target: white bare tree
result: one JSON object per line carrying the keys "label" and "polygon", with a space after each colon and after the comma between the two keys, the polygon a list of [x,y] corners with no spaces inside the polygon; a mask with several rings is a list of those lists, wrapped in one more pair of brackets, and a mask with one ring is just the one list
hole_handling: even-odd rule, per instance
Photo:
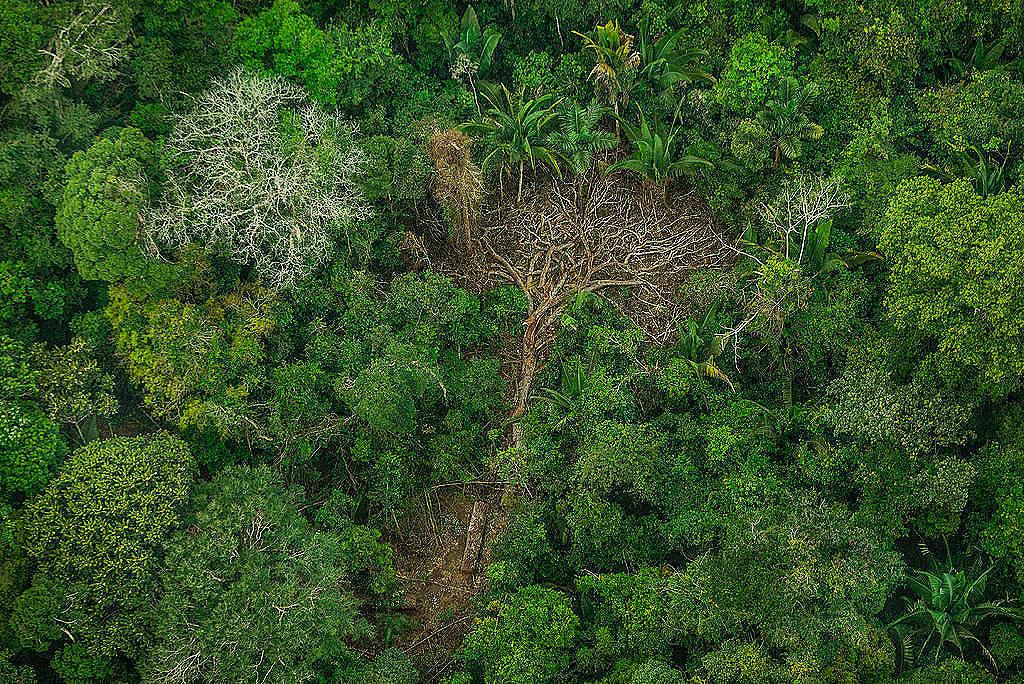
{"label": "white bare tree", "polygon": [[95,79],[101,81],[111,81],[119,75],[118,67],[129,55],[129,37],[131,18],[109,3],[95,0],[85,0],[67,22],[57,30],[47,47],[40,51],[46,59],[45,65],[35,76],[35,83],[46,88],[70,87],[72,79]]}
{"label": "white bare tree", "polygon": [[[813,229],[822,222],[832,218],[837,212],[850,206],[850,195],[843,189],[841,179],[835,177],[827,178],[799,175],[785,185],[773,203],[760,203],[760,213],[763,221],[775,233],[780,245],[780,254],[787,259],[792,259],[799,265],[802,261],[808,242],[808,236],[813,234]],[[790,253],[799,245],[796,255]]]}
{"label": "white bare tree", "polygon": [[781,336],[789,307],[809,293],[809,283],[821,275],[823,270],[801,270],[813,264],[803,262],[805,257],[811,262],[816,251],[820,254],[827,248],[830,230],[820,235],[819,226],[850,206],[850,197],[839,177],[821,177],[801,174],[788,180],[773,202],[758,204],[761,218],[772,234],[769,250],[793,264],[790,278],[777,278],[773,287],[764,287],[764,271],[767,263],[753,254],[730,247],[736,254],[749,258],[758,264],[757,278],[748,290],[745,303],[746,315],[736,326],[726,329],[720,337],[723,345],[731,339],[733,345],[734,365],[739,371],[739,347],[743,331],[753,323],[766,343],[761,352]]}
{"label": "white bare tree", "polygon": [[165,188],[164,200],[148,218],[146,226],[157,242],[176,249],[193,243],[225,250],[236,261],[253,265],[260,278],[273,288],[289,288],[324,261],[338,238],[344,236],[349,246],[359,221],[370,217],[370,208],[354,181],[367,159],[354,141],[357,127],[310,103],[303,90],[276,76],[252,74],[239,69],[214,84],[210,90],[198,97],[194,109],[178,117],[167,147],[172,163]]}

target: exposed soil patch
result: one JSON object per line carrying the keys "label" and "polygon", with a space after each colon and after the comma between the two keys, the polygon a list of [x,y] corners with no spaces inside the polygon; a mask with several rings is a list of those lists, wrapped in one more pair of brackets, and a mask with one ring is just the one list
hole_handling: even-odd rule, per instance
{"label": "exposed soil patch", "polygon": [[[390,540],[395,551],[395,562],[403,596],[402,612],[415,621],[413,627],[399,637],[397,646],[412,657],[425,683],[441,679],[454,665],[453,656],[465,635],[471,630],[478,607],[473,600],[486,586],[485,570],[490,561],[490,545],[504,527],[508,516],[501,505],[501,485],[471,485],[438,486],[428,491],[419,507],[399,520],[401,533],[392,535]],[[486,515],[477,515],[477,535],[468,535],[474,506],[486,509]],[[466,565],[467,538],[471,539],[470,554],[474,562]]]}

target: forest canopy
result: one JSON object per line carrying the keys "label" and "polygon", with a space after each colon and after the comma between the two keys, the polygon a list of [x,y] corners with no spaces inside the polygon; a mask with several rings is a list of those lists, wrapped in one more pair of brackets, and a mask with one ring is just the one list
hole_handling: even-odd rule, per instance
{"label": "forest canopy", "polygon": [[399,684],[1024,683],[1024,1],[648,0],[0,0],[0,682],[90,684]]}

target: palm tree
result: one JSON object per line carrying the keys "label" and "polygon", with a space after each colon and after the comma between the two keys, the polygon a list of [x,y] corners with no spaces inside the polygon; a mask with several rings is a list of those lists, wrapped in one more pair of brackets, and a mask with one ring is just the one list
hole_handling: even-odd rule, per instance
{"label": "palm tree", "polygon": [[615,147],[616,139],[614,135],[598,128],[598,123],[607,110],[594,99],[585,106],[581,106],[576,100],[565,103],[559,110],[557,118],[558,128],[548,136],[548,144],[569,167],[580,177],[590,168],[594,155],[601,151]]}
{"label": "palm tree", "polygon": [[781,155],[793,160],[802,154],[802,140],[807,139],[816,140],[822,137],[824,130],[819,124],[811,122],[804,109],[818,98],[819,89],[816,83],[812,82],[802,88],[794,77],[786,77],[780,80],[777,95],[767,101],[766,108],[757,114],[757,121],[766,129],[774,144],[774,169],[778,166]]}
{"label": "palm tree", "polygon": [[524,172],[527,162],[532,170],[536,170],[538,160],[549,165],[557,174],[561,173],[555,154],[546,144],[549,125],[554,117],[554,103],[551,95],[543,95],[535,99],[525,99],[521,89],[514,97],[504,85],[497,87],[481,84],[481,90],[490,106],[479,121],[464,123],[461,127],[475,136],[488,150],[482,165],[486,169],[495,163],[499,163],[499,193],[502,187],[502,179],[506,174],[510,176],[518,165],[518,182],[517,203],[521,202]]}
{"label": "palm tree", "polygon": [[711,162],[692,155],[675,156],[675,148],[677,130],[667,131],[659,119],[654,119],[654,127],[650,124],[640,109],[640,127],[636,128],[626,121],[620,119],[621,126],[634,148],[632,155],[609,166],[608,171],[623,169],[633,171],[643,176],[660,187],[663,202],[667,204],[667,188],[671,179],[686,174],[690,174],[699,168],[709,168],[714,166]]}
{"label": "palm tree", "polygon": [[[953,182],[963,175],[971,179],[978,194],[984,198],[1003,192],[1007,186],[1006,166],[1010,160],[1011,143],[1007,142],[1004,150],[1001,145],[989,151],[974,145],[958,151],[958,168],[941,167],[928,163],[922,164],[919,168],[920,172],[945,182]],[[947,141],[948,145],[956,151],[958,149]]]}
{"label": "palm tree", "polygon": [[1007,600],[984,601],[986,578],[994,567],[994,563],[980,573],[980,558],[975,560],[971,569],[967,571],[954,568],[947,544],[947,561],[940,566],[933,561],[929,571],[920,570],[907,581],[915,597],[904,597],[909,610],[904,615],[886,626],[894,633],[896,645],[904,667],[913,667],[915,663],[930,647],[934,647],[934,658],[937,663],[946,644],[954,645],[963,658],[965,642],[973,642],[993,667],[997,667],[995,660],[975,632],[980,623],[991,618],[1022,619],[1021,611]]}
{"label": "palm tree", "polygon": [[729,378],[717,367],[715,360],[724,350],[729,334],[716,334],[712,332],[712,324],[715,320],[720,306],[720,301],[716,301],[699,321],[687,319],[685,329],[679,325],[680,334],[677,347],[681,359],[685,361],[698,376],[716,380],[728,386],[731,391],[735,392],[735,387]]}
{"label": "palm tree", "polygon": [[[598,25],[592,37],[573,31],[585,41],[585,48],[594,50],[597,62],[588,77],[594,81],[596,94],[604,95],[618,117],[620,104],[627,105],[632,90],[637,70],[641,63],[641,55],[633,49],[633,36],[624,32],[615,20],[611,20],[604,26]],[[620,133],[617,117],[616,136]]]}

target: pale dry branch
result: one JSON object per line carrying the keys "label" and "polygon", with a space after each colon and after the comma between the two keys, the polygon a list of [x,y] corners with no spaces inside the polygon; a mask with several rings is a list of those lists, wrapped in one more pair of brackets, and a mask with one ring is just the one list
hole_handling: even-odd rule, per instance
{"label": "pale dry branch", "polygon": [[238,69],[197,98],[194,110],[180,116],[166,147],[175,166],[168,174],[164,202],[148,217],[147,226],[158,242],[177,249],[193,243],[224,249],[236,262],[253,264],[261,278],[274,288],[289,288],[325,261],[338,235],[348,238],[359,221],[370,217],[370,210],[354,180],[367,160],[363,152],[354,142],[355,126],[307,102],[304,91],[277,76],[249,74]]}
{"label": "pale dry branch", "polygon": [[77,12],[53,36],[48,46],[40,51],[47,59],[45,66],[35,74],[33,81],[36,85],[49,89],[71,86],[71,78],[110,81],[119,75],[118,66],[129,56],[129,19],[111,4],[87,0]]}
{"label": "pale dry branch", "polygon": [[850,206],[850,195],[843,189],[842,180],[836,177],[828,178],[800,175],[788,181],[773,203],[761,202],[759,207],[761,218],[772,231],[780,246],[780,253],[787,259],[791,258],[791,243],[798,242],[799,248],[795,261],[799,265],[805,253],[808,235],[818,224],[831,218],[839,211]]}

